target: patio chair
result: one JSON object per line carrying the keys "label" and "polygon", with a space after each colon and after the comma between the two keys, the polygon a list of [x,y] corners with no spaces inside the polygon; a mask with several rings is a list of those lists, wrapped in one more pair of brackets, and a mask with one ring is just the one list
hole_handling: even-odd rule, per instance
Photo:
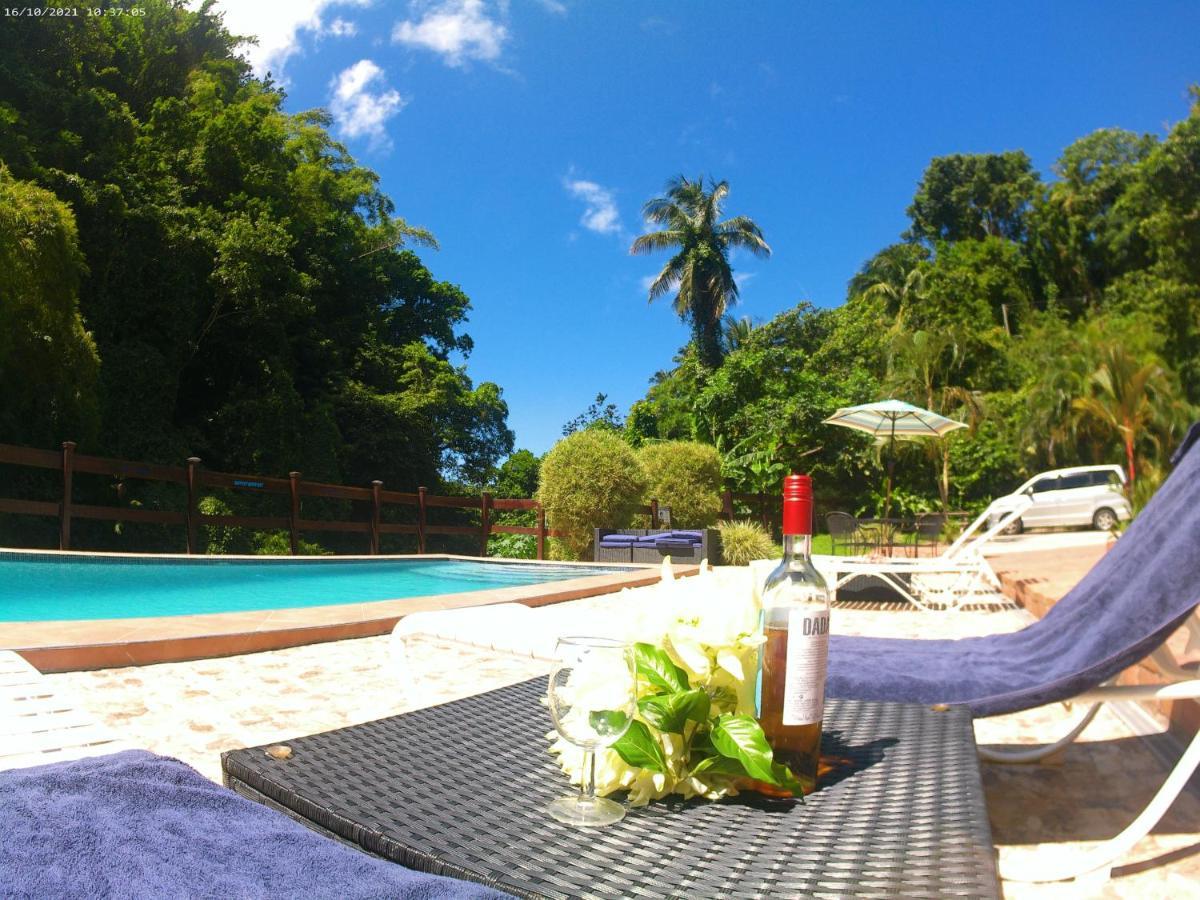
{"label": "patio chair", "polygon": [[940,513],[923,513],[916,518],[915,525],[916,536],[915,545],[915,555],[920,556],[922,547],[928,547],[935,555],[939,544],[939,540],[946,523],[946,516]]}
{"label": "patio chair", "polygon": [[826,515],[826,526],[831,538],[832,552],[837,556],[840,550],[848,550],[851,555],[855,555],[871,550],[874,545],[864,534],[858,520],[854,516],[844,512],[831,512]]}
{"label": "patio chair", "polygon": [[[975,716],[1000,715],[1065,701],[1092,703],[1080,722],[1058,741],[1036,749],[1012,752],[983,751],[983,758],[999,762],[1037,762],[1073,741],[1094,718],[1101,702],[1200,699],[1200,672],[1177,662],[1163,642],[1184,624],[1191,630],[1187,653],[1200,649],[1200,624],[1195,617],[1200,591],[1200,449],[1187,449],[1200,435],[1199,423],[1176,455],[1176,469],[1123,536],[1074,589],[1062,598],[1042,619],[1018,632],[952,640],[914,640],[856,637],[832,637],[827,692],[831,697],[968,706]],[[1056,881],[1107,869],[1157,823],[1200,764],[1200,735],[1198,731],[1154,799],[1128,828],[1075,864],[1011,876],[1018,880]],[[1157,685],[1118,685],[1111,683],[1125,669],[1147,658],[1156,663],[1165,680]]]}
{"label": "patio chair", "polygon": [[814,563],[824,576],[835,600],[839,588],[856,579],[873,578],[883,582],[915,606],[926,611],[958,609],[981,591],[992,593],[1000,589],[999,582],[983,555],[983,547],[1025,511],[1033,501],[1024,495],[1016,505],[985,530],[981,530],[992,514],[990,508],[981,513],[940,556],[922,558],[813,556]]}

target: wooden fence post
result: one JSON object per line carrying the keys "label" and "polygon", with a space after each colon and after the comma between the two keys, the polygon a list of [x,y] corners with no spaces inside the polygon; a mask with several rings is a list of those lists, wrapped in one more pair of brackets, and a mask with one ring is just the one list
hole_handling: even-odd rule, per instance
{"label": "wooden fence post", "polygon": [[290,490],[289,530],[290,542],[290,551],[292,556],[298,555],[298,527],[300,515],[300,499],[298,490],[301,473],[296,471],[289,472]]}
{"label": "wooden fence post", "polygon": [[418,554],[423,554],[426,552],[425,541],[426,507],[426,498],[427,488],[421,485],[418,489],[418,507],[417,532]]}
{"label": "wooden fence post", "polygon": [[372,504],[370,542],[370,553],[377,556],[380,552],[381,492],[383,481],[374,479],[371,483],[372,491]]}
{"label": "wooden fence post", "polygon": [[659,527],[658,522],[659,504],[657,498],[652,498],[650,502],[650,522],[649,527],[651,531]]}
{"label": "wooden fence post", "polygon": [[65,441],[62,445],[62,496],[60,508],[60,550],[70,550],[73,470],[73,459],[76,443],[71,441]]}
{"label": "wooden fence post", "polygon": [[539,501],[537,507],[537,543],[536,559],[543,560],[545,556],[546,520],[544,507]]}
{"label": "wooden fence post", "polygon": [[197,468],[201,461],[199,457],[188,457],[187,462],[187,505],[185,513],[187,552],[190,555],[197,553],[197,529],[198,519],[197,500]]}
{"label": "wooden fence post", "polygon": [[490,512],[492,500],[491,492],[483,491],[481,495],[481,544],[480,557],[487,557],[488,540],[490,533]]}
{"label": "wooden fence post", "polygon": [[731,490],[725,490],[722,494],[722,518],[726,521],[733,521],[734,517],[733,495]]}

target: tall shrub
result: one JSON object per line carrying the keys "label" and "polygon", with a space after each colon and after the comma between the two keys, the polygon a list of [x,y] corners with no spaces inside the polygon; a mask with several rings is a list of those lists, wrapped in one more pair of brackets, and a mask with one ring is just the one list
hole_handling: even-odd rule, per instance
{"label": "tall shrub", "polygon": [[646,499],[656,498],[659,503],[670,507],[672,524],[684,527],[708,527],[716,522],[721,509],[721,459],[717,450],[709,445],[688,441],[671,441],[644,445],[637,454],[647,478]]}
{"label": "tall shrub", "polygon": [[550,527],[565,532],[558,547],[569,557],[578,558],[585,555],[591,543],[593,529],[600,527],[618,528],[628,525],[641,501],[646,485],[645,476],[631,448],[617,434],[601,429],[588,429],[573,434],[558,442],[546,455],[541,465],[538,498],[544,506]]}

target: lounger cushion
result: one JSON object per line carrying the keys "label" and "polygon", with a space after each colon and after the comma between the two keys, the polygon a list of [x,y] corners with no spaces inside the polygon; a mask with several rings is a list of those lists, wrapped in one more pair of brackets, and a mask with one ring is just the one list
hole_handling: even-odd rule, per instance
{"label": "lounger cushion", "polygon": [[1090,572],[1039,621],[1015,633],[936,641],[834,636],[831,640],[827,693],[832,697],[967,705],[975,715],[996,715],[1067,700],[1110,679],[1160,646],[1186,619],[1200,601],[1200,446],[1192,446],[1132,525]]}
{"label": "lounger cushion", "polygon": [[182,762],[143,751],[127,752],[0,773],[0,895],[18,897],[91,898],[238,897],[270,898],[313,897],[364,898],[499,898],[508,896],[476,884],[420,873],[342,845],[206,779]]}

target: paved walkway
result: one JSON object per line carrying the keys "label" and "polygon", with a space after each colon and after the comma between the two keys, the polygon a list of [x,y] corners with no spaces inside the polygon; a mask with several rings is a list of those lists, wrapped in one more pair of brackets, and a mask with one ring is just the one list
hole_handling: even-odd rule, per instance
{"label": "paved walkway", "polygon": [[[546,674],[546,662],[515,647],[500,651],[442,639],[418,641],[406,672],[396,670],[386,637],[343,641],[220,659],[47,676],[58,691],[70,691],[103,722],[119,730],[129,742],[183,759],[217,780],[221,750],[276,741],[370,720]],[[982,766],[992,828],[1003,865],[1059,860],[1115,833],[1134,817],[1163,778],[1162,766],[1144,742],[1111,712],[1103,712],[1079,741],[1050,764],[1018,767]],[[1197,896],[1200,876],[1200,800],[1187,793],[1147,839],[1138,845],[1108,884],[1034,886],[1006,882],[1006,895],[1021,898]],[[1019,629],[1031,620],[1024,610],[930,614],[901,607],[882,610],[838,609],[833,624],[839,633],[929,638],[967,636]],[[1055,708],[977,721],[976,732],[980,744],[1009,745],[1058,737],[1076,714]],[[572,617],[618,616],[647,600],[644,589],[535,610],[566,626]]]}

